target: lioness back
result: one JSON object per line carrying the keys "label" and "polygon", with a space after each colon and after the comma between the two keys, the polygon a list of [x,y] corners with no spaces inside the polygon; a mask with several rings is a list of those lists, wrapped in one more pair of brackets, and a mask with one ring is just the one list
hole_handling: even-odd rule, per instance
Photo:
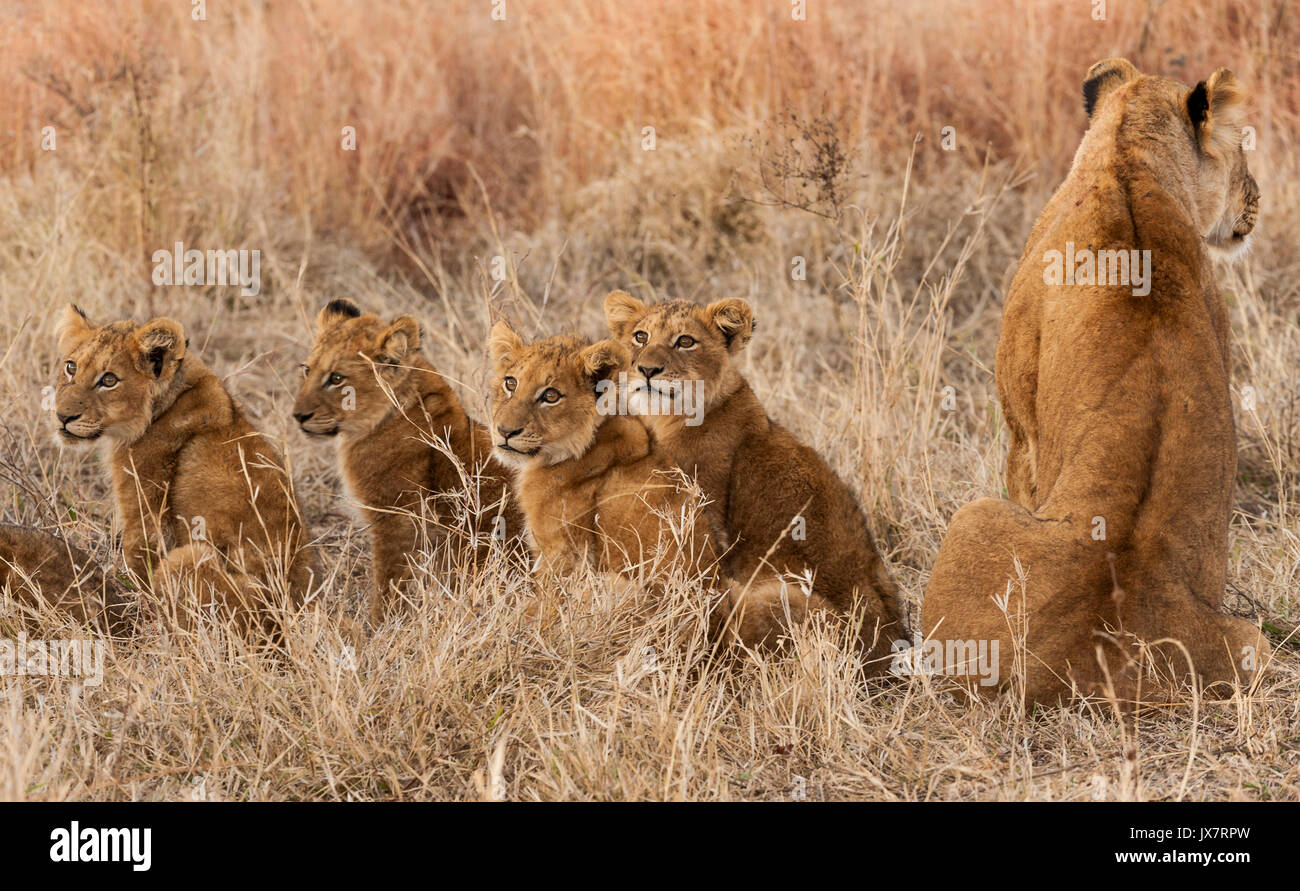
{"label": "lioness back", "polygon": [[55,397],[59,436],[69,444],[106,443],[122,525],[126,566],[147,582],[163,567],[167,549],[194,544],[213,548],[233,577],[257,583],[259,601],[298,606],[304,601],[316,572],[315,559],[286,466],[271,441],[255,430],[220,380],[188,349],[184,331],[177,321],[159,318],[142,325],[127,321],[94,327],[81,311],[71,306],[65,314],[58,339],[62,360]]}
{"label": "lioness back", "polygon": [[[1224,692],[1253,677],[1268,648],[1251,624],[1221,613],[1237,454],[1230,393],[1227,308],[1215,283],[1210,249],[1238,250],[1253,228],[1259,194],[1241,148],[1240,85],[1225,69],[1192,88],[1168,78],[1144,76],[1126,60],[1104,60],[1091,68],[1083,88],[1090,121],[1070,172],[1035,224],[1006,301],[995,374],[1010,437],[1006,476],[1009,499],[982,498],[956,512],[941,546],[922,607],[925,632],[941,638],[999,642],[1003,654],[1026,648],[1025,695],[1031,701],[1051,702],[1077,691],[1128,696],[1188,677],[1188,654],[1199,680]],[[1132,637],[1150,643],[1144,664],[1133,661]],[[1180,640],[1184,649],[1157,641]]]}

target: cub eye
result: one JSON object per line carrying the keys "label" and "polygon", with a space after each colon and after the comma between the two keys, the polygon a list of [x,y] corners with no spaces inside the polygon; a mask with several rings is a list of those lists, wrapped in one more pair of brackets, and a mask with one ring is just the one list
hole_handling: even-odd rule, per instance
{"label": "cub eye", "polygon": [[119,378],[112,373],[106,373],[101,376],[97,384],[98,388],[109,389],[114,388],[119,382]]}
{"label": "cub eye", "polygon": [[648,334],[644,331],[639,330],[634,332],[633,338],[636,343],[644,345],[648,340]]}
{"label": "cub eye", "polygon": [[507,392],[514,392],[517,386],[517,381],[514,377],[504,377],[503,383],[504,387]]}
{"label": "cub eye", "polygon": [[692,347],[696,344],[696,340],[692,337],[688,335],[682,335],[676,340],[675,347],[679,349],[688,349]]}
{"label": "cub eye", "polygon": [[541,402],[548,404],[553,404],[558,402],[561,398],[561,393],[554,388],[547,388],[541,395]]}
{"label": "cub eye", "polygon": [[75,362],[69,361],[65,363],[65,372],[70,378],[75,376],[77,366]]}
{"label": "cub eye", "polygon": [[343,383],[345,379],[345,376],[337,372],[331,372],[327,379],[328,384],[333,387],[337,387]]}

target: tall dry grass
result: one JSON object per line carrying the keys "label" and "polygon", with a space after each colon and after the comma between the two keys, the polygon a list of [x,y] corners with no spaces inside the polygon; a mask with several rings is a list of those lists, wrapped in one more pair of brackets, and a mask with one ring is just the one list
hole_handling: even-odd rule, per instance
{"label": "tall dry grass", "polygon": [[[320,611],[295,620],[286,659],[268,661],[208,624],[187,635],[158,626],[108,650],[105,684],[75,692],[65,679],[0,678],[0,798],[867,798],[880,799],[1297,798],[1297,668],[1285,646],[1266,685],[1252,696],[1118,718],[1105,703],[1027,713],[1010,698],[970,705],[925,678],[863,686],[832,628],[800,630],[792,654],[721,669],[703,645],[691,580],[679,579],[654,623],[623,622],[626,593],[595,577],[576,584],[551,621],[530,624],[531,585],[505,563],[469,574],[453,536],[419,556],[419,603],[348,652],[345,617],[364,614],[367,539],[340,489],[331,451],[301,438],[287,416],[315,310],[337,295],[382,312],[414,311],[425,323],[428,355],[455,382],[472,415],[485,417],[483,340],[493,314],[506,314],[528,334],[602,333],[599,298],[616,286],[647,297],[740,295],[755,303],[762,325],[742,364],[769,412],[822,452],[862,498],[889,564],[915,610],[948,519],[962,502],[1002,491],[1003,442],[992,369],[1002,297],[1033,219],[1065,170],[1084,125],[1079,82],[1093,60],[1115,54],[1191,82],[1226,64],[1251,88],[1263,213],[1255,249],[1243,264],[1219,270],[1232,315],[1235,387],[1252,387],[1254,410],[1239,407],[1240,470],[1230,556],[1229,608],[1295,622],[1300,571],[1297,268],[1298,21],[1286,2],[1109,3],[1107,22],[1092,21],[1090,2],[810,2],[807,22],[790,21],[789,4],[715,0],[506,2],[506,21],[492,20],[492,3],[210,3],[202,23],[181,2],[0,3],[0,470],[6,482],[1,519],[54,528],[111,562],[118,531],[101,459],[53,445],[39,397],[54,376],[53,318],[72,299],[97,319],[170,314],[288,457],[330,574]],[[174,244],[262,251],[262,292],[152,286],[150,255]],[[79,633],[53,615],[42,617],[50,639]],[[345,126],[357,128],[357,152],[340,148]],[[57,149],[41,149],[42,127],[54,126]],[[794,257],[807,262],[806,282],[790,278]],[[954,127],[956,150],[941,149],[942,127]]]}

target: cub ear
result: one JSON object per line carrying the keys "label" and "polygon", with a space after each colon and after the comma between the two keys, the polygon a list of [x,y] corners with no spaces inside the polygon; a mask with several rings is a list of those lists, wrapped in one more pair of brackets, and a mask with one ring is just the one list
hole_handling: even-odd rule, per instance
{"label": "cub ear", "polygon": [[618,337],[624,337],[631,329],[634,324],[647,312],[648,308],[644,303],[622,290],[616,290],[607,295],[604,302],[604,309],[606,320],[612,334]]}
{"label": "cub ear", "polygon": [[1188,116],[1196,131],[1199,145],[1204,149],[1213,147],[1226,151],[1234,150],[1240,145],[1242,122],[1241,104],[1245,98],[1245,90],[1229,69],[1221,68],[1212,74],[1210,78],[1197,84],[1186,96],[1186,109]]}
{"label": "cub ear", "polygon": [[375,343],[374,354],[375,361],[380,364],[397,365],[411,353],[418,349],[420,344],[420,332],[419,323],[411,316],[405,315],[398,318],[382,332],[378,336]]}
{"label": "cub ear", "polygon": [[317,317],[317,324],[319,328],[323,329],[344,320],[359,317],[362,313],[357,305],[346,299],[339,298],[330,301],[322,308]]}
{"label": "cub ear", "polygon": [[1082,89],[1085,110],[1090,119],[1093,115],[1094,111],[1100,102],[1117,88],[1142,75],[1139,71],[1128,59],[1118,58],[1109,58],[1095,63],[1086,74]]}
{"label": "cub ear", "polygon": [[141,326],[134,335],[136,346],[140,354],[141,367],[152,372],[155,378],[159,378],[165,368],[183,359],[187,343],[182,326],[176,321],[165,318],[157,318]]}
{"label": "cub ear", "polygon": [[501,320],[496,323],[490,331],[488,345],[490,358],[494,366],[499,367],[510,358],[515,351],[523,347],[524,343],[511,327],[507,321]]}
{"label": "cub ear", "polygon": [[579,362],[583,373],[594,383],[601,380],[612,378],[630,362],[630,354],[626,347],[616,340],[606,339],[585,348],[579,354]]}
{"label": "cub ear", "polygon": [[705,324],[715,326],[724,336],[728,352],[733,354],[739,352],[749,341],[757,327],[757,321],[749,303],[739,298],[725,298],[709,305],[703,310]]}
{"label": "cub ear", "polygon": [[80,308],[74,304],[70,304],[65,308],[56,330],[60,353],[65,355],[94,331],[94,327]]}

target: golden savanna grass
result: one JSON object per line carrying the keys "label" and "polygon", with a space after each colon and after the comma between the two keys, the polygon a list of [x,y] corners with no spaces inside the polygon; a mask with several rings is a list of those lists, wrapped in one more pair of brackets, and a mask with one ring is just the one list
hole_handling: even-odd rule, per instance
{"label": "golden savanna grass", "polygon": [[[350,621],[365,616],[368,539],[341,492],[330,446],[305,440],[288,416],[315,311],[333,296],[423,320],[426,350],[479,419],[486,417],[484,338],[502,314],[529,337],[569,330],[602,335],[601,297],[619,286],[643,298],[741,296],[755,304],[761,324],[742,365],[770,413],[823,453],[860,496],[914,620],[948,518],[968,499],[1003,492],[1004,441],[992,371],[1001,305],[1030,225],[1065,171],[1085,124],[1079,85],[1090,63],[1116,54],[1191,83],[1226,65],[1250,88],[1263,214],[1251,255],[1218,271],[1231,312],[1240,464],[1226,606],[1283,629],[1296,620],[1300,582],[1300,254],[1294,233],[1300,222],[1300,20],[1284,0],[1111,1],[1101,23],[1089,2],[814,0],[800,23],[784,1],[506,0],[506,21],[493,21],[491,2],[308,0],[207,3],[207,21],[192,21],[188,3],[0,0],[0,520],[41,525],[120,565],[112,500],[100,457],[55,446],[40,389],[54,382],[57,311],[74,300],[96,320],[169,314],[287,456],[328,568],[321,610],[295,620],[280,659],[252,652],[211,623],[184,635],[149,622],[134,641],[109,644],[103,686],[76,691],[68,679],[0,678],[0,797],[7,799],[774,799],[1290,799],[1300,797],[1300,676],[1292,647],[1279,645],[1272,674],[1249,696],[1122,715],[1104,701],[1027,713],[1012,697],[974,704],[927,678],[863,684],[833,629],[801,629],[789,653],[726,667],[711,657],[692,580],[678,579],[652,622],[626,622],[628,592],[597,578],[577,581],[540,625],[528,619],[533,585],[505,561],[472,570],[457,536],[434,540],[417,559],[419,590],[408,616],[376,629],[349,652]],[[180,240],[188,248],[261,250],[262,289],[254,298],[227,287],[153,287],[151,254]],[[46,615],[46,639],[83,635],[65,620]],[[342,150],[343,127],[356,127],[357,151]]]}

